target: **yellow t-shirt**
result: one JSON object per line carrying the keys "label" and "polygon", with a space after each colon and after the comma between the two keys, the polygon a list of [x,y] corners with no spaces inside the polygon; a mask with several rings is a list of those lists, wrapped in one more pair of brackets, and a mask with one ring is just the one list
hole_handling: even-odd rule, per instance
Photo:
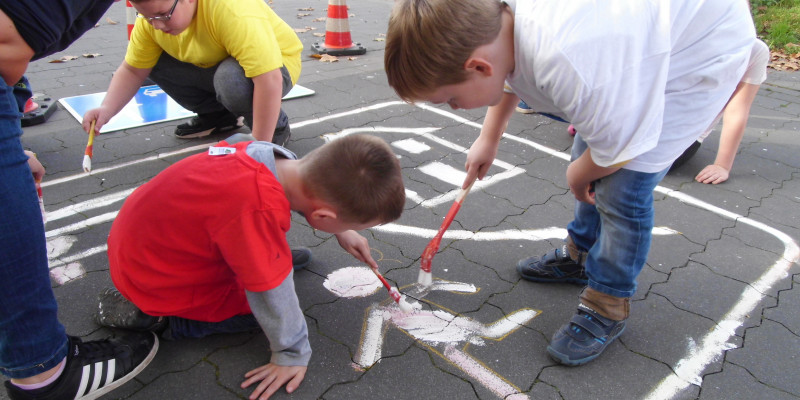
{"label": "yellow t-shirt", "polygon": [[293,84],[299,78],[301,67],[301,54],[303,46],[293,29],[285,22],[262,0],[197,0],[196,12],[189,27],[177,36],[164,33],[156,29],[144,19],[137,18],[126,53],[125,60],[129,65],[138,68],[151,68],[155,65],[163,50],[179,61],[190,63],[203,68],[213,67],[229,56],[235,58],[243,68],[247,77],[251,78],[279,68],[285,65],[291,76]]}

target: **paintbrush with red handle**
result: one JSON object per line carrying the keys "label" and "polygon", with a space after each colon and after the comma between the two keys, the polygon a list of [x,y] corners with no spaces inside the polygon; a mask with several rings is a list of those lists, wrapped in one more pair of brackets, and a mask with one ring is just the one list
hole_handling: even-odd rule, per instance
{"label": "paintbrush with red handle", "polygon": [[474,183],[474,180],[468,187],[462,188],[448,212],[442,224],[437,233],[424,250],[421,257],[421,264],[418,279],[418,283],[426,288],[432,284],[431,262],[434,256],[438,251],[443,235],[454,219],[462,204],[464,199]]}
{"label": "paintbrush with red handle", "polygon": [[401,310],[406,313],[413,311],[413,307],[405,300],[404,296],[400,294],[398,290],[390,285],[386,279],[374,268],[370,268],[373,272],[379,279],[388,291],[390,296],[398,305]]}

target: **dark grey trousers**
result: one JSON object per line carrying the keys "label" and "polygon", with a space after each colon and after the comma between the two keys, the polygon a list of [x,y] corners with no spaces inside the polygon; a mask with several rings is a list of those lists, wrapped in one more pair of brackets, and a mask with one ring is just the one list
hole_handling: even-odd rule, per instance
{"label": "dark grey trousers", "polygon": [[[189,63],[182,62],[163,52],[150,74],[150,78],[173,99],[183,107],[198,114],[217,112],[226,109],[238,116],[243,116],[247,125],[252,128],[253,104],[253,84],[252,79],[246,77],[242,68],[234,58],[229,57],[213,67],[207,68],[202,68]],[[282,95],[286,95],[293,86],[289,72],[284,65],[281,69],[283,80]],[[281,109],[276,128],[285,127],[288,123],[288,115]]]}

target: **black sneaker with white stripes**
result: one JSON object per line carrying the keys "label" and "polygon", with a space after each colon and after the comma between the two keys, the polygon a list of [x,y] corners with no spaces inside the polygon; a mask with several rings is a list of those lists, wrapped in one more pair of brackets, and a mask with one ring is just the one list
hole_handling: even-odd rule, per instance
{"label": "black sneaker with white stripes", "polygon": [[143,370],[153,360],[158,348],[158,338],[151,332],[127,332],[105,340],[83,342],[78,337],[69,337],[69,346],[65,367],[60,377],[53,383],[43,388],[27,391],[21,389],[6,380],[5,384],[10,400],[27,400],[31,399],[46,400],[78,399],[87,400],[95,399],[110,392],[130,380]]}

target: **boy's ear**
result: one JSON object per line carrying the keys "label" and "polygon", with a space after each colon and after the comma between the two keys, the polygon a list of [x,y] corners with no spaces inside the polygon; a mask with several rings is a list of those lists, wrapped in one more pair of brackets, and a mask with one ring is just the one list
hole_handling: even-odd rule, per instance
{"label": "boy's ear", "polygon": [[486,58],[480,57],[470,57],[465,63],[464,68],[469,71],[473,71],[485,76],[491,76],[493,73],[493,69],[492,65]]}
{"label": "boy's ear", "polygon": [[322,221],[330,219],[336,219],[337,215],[335,211],[328,207],[325,206],[316,208],[312,211],[308,217],[312,219]]}

